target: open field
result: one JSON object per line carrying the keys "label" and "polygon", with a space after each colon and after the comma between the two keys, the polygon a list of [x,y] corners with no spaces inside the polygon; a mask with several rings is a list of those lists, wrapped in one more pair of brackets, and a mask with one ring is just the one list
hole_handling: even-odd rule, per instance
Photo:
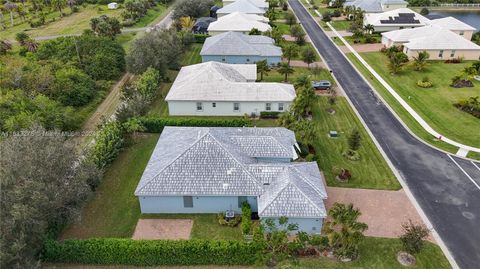
{"label": "open field", "polygon": [[[401,242],[397,239],[393,239],[366,237],[360,247],[360,258],[352,262],[341,263],[325,258],[303,258],[299,259],[299,265],[292,268],[307,269],[316,269],[320,268],[325,269],[401,269],[405,268],[396,261],[395,256],[397,252],[401,250]],[[151,267],[119,266],[81,265],[67,265],[58,264],[54,265],[48,265],[44,268],[69,269],[118,269],[122,268],[129,269],[195,269],[199,268],[212,269],[242,269],[269,268],[262,266],[179,266],[163,267],[165,266]],[[442,253],[439,247],[431,243],[427,242],[426,246],[422,253],[417,255],[417,265],[409,268],[416,269],[447,269],[451,268],[448,262]]]}
{"label": "open field", "polygon": [[[480,147],[480,120],[469,114],[454,107],[453,104],[461,99],[467,99],[472,96],[480,96],[480,82],[474,81],[475,87],[457,89],[449,86],[452,77],[460,72],[465,67],[471,64],[471,62],[466,62],[458,64],[446,64],[440,61],[431,61],[426,70],[420,72],[414,71],[409,67],[404,68],[404,70],[395,75],[390,75],[387,66],[387,57],[379,52],[373,52],[369,53],[361,53],[362,57],[389,83],[403,99],[407,101],[424,120],[428,122],[430,126],[443,135],[458,142],[471,146]],[[416,82],[427,76],[433,83],[433,87],[425,89],[416,86]]]}

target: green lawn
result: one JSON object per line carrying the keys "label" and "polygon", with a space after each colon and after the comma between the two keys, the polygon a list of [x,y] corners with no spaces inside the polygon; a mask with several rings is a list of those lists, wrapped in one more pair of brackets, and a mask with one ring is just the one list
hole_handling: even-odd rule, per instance
{"label": "green lawn", "polygon": [[154,22],[158,22],[166,16],[167,14],[166,10],[168,9],[168,5],[160,4],[160,2],[157,6],[148,10],[146,15],[133,25],[132,28],[146,27],[146,26],[150,25]]}
{"label": "green lawn", "polygon": [[331,21],[330,23],[334,29],[335,28],[337,30],[346,30],[350,27],[351,23],[351,21],[343,20],[339,21]]}
{"label": "green lawn", "polygon": [[201,63],[202,61],[202,59],[200,55],[200,52],[203,46],[203,44],[196,44],[197,43],[190,45],[190,46],[185,53],[180,63],[183,66],[191,65]]}
{"label": "green lawn", "polygon": [[395,112],[414,134],[423,140],[432,145],[452,153],[456,153],[458,148],[444,142],[439,141],[424,130],[421,126],[398,102],[371,74],[357,59],[353,54],[349,53],[346,54],[349,59],[363,75]]}
{"label": "green lawn", "polygon": [[[396,260],[395,255],[401,248],[401,242],[397,239],[393,239],[366,237],[360,248],[360,256],[356,261],[343,263],[334,261],[327,258],[303,258],[299,259],[299,265],[292,268],[307,269],[399,269],[407,268],[400,265]],[[417,265],[409,268],[416,269],[450,269],[451,267],[438,246],[431,243],[427,243],[425,248],[421,253],[416,256],[417,260]],[[164,267],[166,266],[150,267],[118,266],[80,265],[73,265],[55,264],[55,269],[117,269],[121,268],[130,269],[191,269],[195,268],[218,269],[242,269],[269,268],[264,266],[176,266]],[[46,268],[54,268],[47,264]]]}
{"label": "green lawn", "polygon": [[[302,75],[307,74],[311,79],[312,80],[327,80],[331,81],[335,86],[336,84],[331,75],[327,69],[322,69],[320,74],[318,75],[313,75],[311,71],[307,68],[301,67],[293,67],[294,71],[294,73],[288,76],[288,82],[290,83],[294,83],[296,79]],[[273,69],[266,75],[264,75],[264,77],[263,81],[270,82],[284,82],[284,75],[278,73],[277,69]]]}
{"label": "green lawn", "polygon": [[[456,89],[449,86],[451,78],[465,67],[471,64],[471,62],[466,62],[459,64],[446,64],[440,61],[432,61],[424,72],[412,71],[412,68],[408,67],[398,74],[394,75],[389,74],[386,56],[379,52],[372,52],[370,53],[361,53],[362,57],[389,83],[403,99],[407,101],[413,109],[437,131],[447,137],[454,140],[471,146],[480,147],[480,120],[469,114],[461,111],[452,105],[459,100],[480,95],[480,82],[474,81],[475,87],[469,88]],[[416,82],[426,76],[429,77],[433,83],[433,87],[426,89],[420,88],[416,86]]]}

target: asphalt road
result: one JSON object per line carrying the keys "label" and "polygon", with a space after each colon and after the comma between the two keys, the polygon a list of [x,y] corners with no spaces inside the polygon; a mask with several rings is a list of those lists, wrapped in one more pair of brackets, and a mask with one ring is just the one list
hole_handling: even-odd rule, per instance
{"label": "asphalt road", "polygon": [[289,0],[290,5],[306,30],[314,45],[318,49],[340,84],[392,163],[399,172],[411,191],[413,195],[444,242],[459,266],[464,269],[473,269],[480,268],[480,164],[451,156],[428,146],[411,135],[383,103],[377,99],[373,91],[360,75],[350,64],[304,8],[297,0]]}

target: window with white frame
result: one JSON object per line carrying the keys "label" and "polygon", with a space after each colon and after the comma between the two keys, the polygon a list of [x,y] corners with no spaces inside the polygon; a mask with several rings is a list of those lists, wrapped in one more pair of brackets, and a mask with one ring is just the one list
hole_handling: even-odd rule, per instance
{"label": "window with white frame", "polygon": [[278,105],[278,109],[279,111],[283,111],[284,109],[284,103],[279,103]]}
{"label": "window with white frame", "polygon": [[201,102],[197,102],[196,105],[196,110],[199,111],[203,111],[203,103]]}
{"label": "window with white frame", "polygon": [[271,109],[271,103],[266,103],[265,105],[265,109],[266,111],[270,111]]}
{"label": "window with white frame", "polygon": [[441,50],[440,49],[438,56],[440,58],[444,57],[443,56],[443,52],[445,51]]}
{"label": "window with white frame", "polygon": [[239,111],[240,109],[240,103],[233,103],[233,110],[235,111]]}
{"label": "window with white frame", "polygon": [[455,50],[452,50],[450,56],[450,57],[454,57],[456,52]]}

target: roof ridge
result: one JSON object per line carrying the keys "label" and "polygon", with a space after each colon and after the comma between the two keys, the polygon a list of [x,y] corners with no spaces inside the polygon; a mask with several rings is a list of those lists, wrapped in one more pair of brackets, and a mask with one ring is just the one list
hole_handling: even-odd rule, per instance
{"label": "roof ridge", "polygon": [[[301,171],[300,171],[294,166],[289,166],[293,169],[295,169],[295,170],[304,180],[308,185],[312,187],[312,189],[314,189],[318,191],[320,193],[322,193],[322,190],[321,190],[317,187],[312,184],[304,175]],[[303,164],[304,166],[308,164],[309,163],[305,163]]]}
{"label": "roof ridge", "polygon": [[[279,194],[283,192],[288,185],[289,185],[287,181],[287,184],[281,188],[280,189],[270,202],[265,206],[261,212],[258,212],[258,215],[260,215],[270,206],[273,201],[275,201]],[[288,168],[284,167],[283,166],[283,171],[280,173],[286,173],[288,170]],[[267,192],[266,190],[264,193]]]}
{"label": "roof ridge", "polygon": [[[304,193],[302,189],[300,188],[295,184],[291,181],[288,182],[293,185],[294,185],[299,192],[308,200],[315,206],[313,207],[315,207],[320,211],[322,211],[322,209],[317,206],[314,201],[310,199],[310,197]],[[312,186],[312,185],[307,182],[308,185]],[[288,183],[287,185],[289,185]]]}
{"label": "roof ridge", "polygon": [[211,128],[205,127],[208,131],[200,137],[195,141],[180,154],[177,157],[173,158],[173,160],[163,167],[156,175],[152,177],[141,186],[141,188],[137,189],[136,189],[135,193],[139,192],[140,191],[154,179],[158,177],[165,169],[169,167],[177,160],[186,153],[190,149],[195,145],[202,139],[207,135],[209,134]]}

